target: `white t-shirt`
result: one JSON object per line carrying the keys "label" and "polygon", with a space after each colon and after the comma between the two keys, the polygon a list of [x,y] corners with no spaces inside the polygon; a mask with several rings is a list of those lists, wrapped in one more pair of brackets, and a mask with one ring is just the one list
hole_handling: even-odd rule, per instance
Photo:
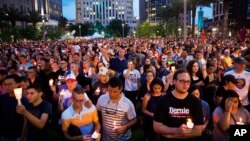
{"label": "white t-shirt", "polygon": [[231,70],[227,72],[224,75],[230,74],[234,76],[239,83],[237,84],[236,85],[235,91],[237,92],[240,98],[243,103],[243,107],[244,106],[249,104],[248,95],[249,88],[250,84],[250,73],[244,70],[243,72],[239,74],[234,71],[235,70]]}
{"label": "white t-shirt", "polygon": [[[125,83],[124,90],[129,91],[135,91],[139,89],[138,85],[138,81],[137,83],[138,79],[139,79],[141,78],[140,73],[139,71],[135,69],[135,70],[129,72],[129,74],[128,78],[125,79]],[[125,75],[127,73],[128,69],[127,69],[123,71],[123,75]]]}
{"label": "white t-shirt", "polygon": [[79,45],[75,45],[74,48],[74,52],[77,53],[79,52],[80,48],[80,46]]}

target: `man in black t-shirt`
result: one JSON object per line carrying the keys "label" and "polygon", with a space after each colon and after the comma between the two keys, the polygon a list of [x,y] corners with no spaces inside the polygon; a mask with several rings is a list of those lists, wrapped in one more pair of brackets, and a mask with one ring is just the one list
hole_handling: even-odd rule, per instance
{"label": "man in black t-shirt", "polygon": [[[161,99],[156,108],[154,116],[154,128],[155,132],[160,134],[162,138],[162,141],[180,140],[184,139],[190,141],[197,140],[196,137],[201,136],[203,125],[204,124],[202,110],[202,106],[199,100],[195,97],[190,94],[188,94],[188,90],[190,86],[191,81],[190,80],[190,76],[186,70],[181,69],[181,70],[176,71],[173,77],[175,86],[175,88],[172,92],[167,94]],[[192,122],[186,122],[190,120]]]}
{"label": "man in black t-shirt", "polygon": [[26,139],[26,141],[43,141],[48,140],[47,127],[48,122],[51,114],[52,112],[52,106],[51,104],[47,102],[42,100],[42,89],[38,86],[31,85],[28,87],[27,94],[27,98],[30,103],[30,105],[25,107],[24,105],[17,105],[16,109],[18,113],[24,116],[25,120],[23,131],[21,139]]}
{"label": "man in black t-shirt", "polygon": [[[15,97],[14,90],[14,89],[18,87],[19,77],[20,76],[14,75],[9,75],[5,77],[3,81],[3,85],[6,89],[7,93],[5,94],[0,95],[0,140],[17,140],[21,136],[23,124],[24,123],[23,118],[23,117],[16,112],[17,101]],[[27,99],[24,97],[22,97],[21,102],[23,105],[27,105],[28,103]]]}

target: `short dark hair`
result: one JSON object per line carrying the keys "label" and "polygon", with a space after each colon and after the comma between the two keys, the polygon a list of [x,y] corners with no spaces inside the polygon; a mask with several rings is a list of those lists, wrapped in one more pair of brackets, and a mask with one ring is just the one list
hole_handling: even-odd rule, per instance
{"label": "short dark hair", "polygon": [[202,90],[200,86],[196,85],[191,85],[188,90],[188,91],[190,94],[196,90],[198,90],[200,94],[199,98],[201,98],[202,92]]}
{"label": "short dark hair", "polygon": [[34,89],[38,92],[43,92],[43,91],[40,85],[36,85],[32,84],[30,85],[29,85],[27,89]]}
{"label": "short dark hair", "polygon": [[23,76],[20,77],[20,82],[26,82],[30,80],[26,77],[24,76]]}
{"label": "short dark hair", "polygon": [[4,81],[8,79],[12,79],[17,83],[21,82],[20,81],[20,77],[19,76],[15,74],[10,74],[12,75],[7,75],[4,79]]}
{"label": "short dark hair", "polygon": [[185,69],[178,69],[174,74],[173,79],[176,80],[177,80],[177,76],[182,73],[186,73],[189,74],[187,70]]}
{"label": "short dark hair", "polygon": [[239,98],[239,95],[233,90],[228,90],[224,91],[224,93],[225,94],[221,101],[219,105],[224,111],[225,109],[225,105],[226,101],[229,97],[233,97],[238,99],[238,107],[242,106],[241,105],[241,102]]}
{"label": "short dark hair", "polygon": [[0,70],[0,75],[7,75],[8,74],[7,70],[3,69]]}
{"label": "short dark hair", "polygon": [[164,89],[164,85],[161,79],[159,78],[154,78],[150,84],[150,93],[153,93],[153,86],[158,85],[160,85],[162,88],[161,92],[162,91],[163,93]]}
{"label": "short dark hair", "polygon": [[118,89],[122,89],[123,85],[122,80],[121,79],[117,77],[114,77],[110,79],[109,82],[109,86],[113,88],[118,87],[120,88]]}
{"label": "short dark hair", "polygon": [[74,88],[73,91],[74,94],[84,94],[85,93],[84,89],[80,86],[78,86]]}
{"label": "short dark hair", "polygon": [[32,66],[28,68],[28,70],[32,69],[36,72],[34,73],[37,73],[37,67],[36,66]]}

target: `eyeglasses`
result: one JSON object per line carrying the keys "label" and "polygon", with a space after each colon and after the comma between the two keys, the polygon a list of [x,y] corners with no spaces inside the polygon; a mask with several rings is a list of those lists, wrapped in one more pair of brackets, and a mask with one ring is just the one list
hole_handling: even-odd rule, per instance
{"label": "eyeglasses", "polygon": [[182,80],[176,79],[182,84],[190,84],[192,82],[189,80]]}
{"label": "eyeglasses", "polygon": [[78,100],[74,97],[72,95],[72,99],[73,98],[75,102],[80,103],[86,102],[85,101],[85,99],[82,99]]}
{"label": "eyeglasses", "polygon": [[112,108],[108,108],[109,103],[110,105],[110,100],[109,100],[106,106],[105,111],[107,114],[111,115],[115,115],[117,111],[118,103],[117,101],[115,110]]}

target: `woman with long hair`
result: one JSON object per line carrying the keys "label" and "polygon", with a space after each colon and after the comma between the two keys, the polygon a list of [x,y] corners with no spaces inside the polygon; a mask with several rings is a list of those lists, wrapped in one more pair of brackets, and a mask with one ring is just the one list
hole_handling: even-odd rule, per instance
{"label": "woman with long hair", "polygon": [[241,106],[241,102],[239,98],[239,95],[233,90],[226,90],[225,92],[225,96],[223,97],[219,106],[214,110],[212,118],[213,118],[214,127],[212,135],[212,141],[228,141],[230,140],[229,133],[230,125],[249,125],[250,123],[250,114],[245,108]]}
{"label": "woman with long hair", "polygon": [[156,108],[156,106],[159,100],[164,94],[163,95],[164,86],[162,80],[158,78],[154,78],[150,85],[150,89],[148,93],[144,96],[142,106],[142,112],[144,116],[143,117],[143,124],[144,134],[148,141],[159,141],[159,136],[154,132],[153,127],[153,122],[154,112]]}

